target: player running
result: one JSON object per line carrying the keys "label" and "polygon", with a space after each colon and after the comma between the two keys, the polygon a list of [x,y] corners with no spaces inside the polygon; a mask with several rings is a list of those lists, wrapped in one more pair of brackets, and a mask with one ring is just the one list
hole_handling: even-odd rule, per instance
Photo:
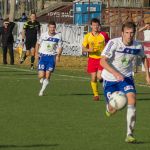
{"label": "player running", "polygon": [[84,52],[88,52],[88,64],[87,71],[91,76],[91,85],[93,92],[94,97],[92,98],[96,101],[100,100],[99,99],[98,86],[97,79],[102,80],[101,75],[101,74],[103,67],[100,65],[101,53],[103,51],[104,47],[109,40],[107,33],[101,31],[101,26],[100,22],[97,18],[93,18],[91,21],[91,27],[92,31],[88,33],[84,36],[84,39],[82,45],[82,51]]}
{"label": "player running", "polygon": [[44,91],[49,83],[49,82],[51,75],[55,68],[56,61],[60,61],[60,57],[62,52],[62,43],[61,39],[60,34],[59,34],[55,32],[56,28],[56,26],[55,22],[49,22],[48,25],[48,31],[44,33],[41,35],[36,47],[36,52],[39,53],[38,73],[38,76],[42,85],[42,87],[39,93],[39,96],[43,96]]}
{"label": "player running", "polygon": [[133,63],[136,56],[140,56],[141,57],[145,67],[146,73],[146,79],[149,85],[150,83],[150,76],[148,66],[148,61],[144,53],[144,51],[142,45],[134,40],[134,36],[136,31],[136,25],[132,22],[128,22],[122,25],[122,37],[117,38],[110,40],[104,49],[102,53],[101,65],[102,65],[104,69],[102,72],[102,76],[104,80],[103,82],[104,94],[106,98],[107,104],[107,109],[106,113],[108,117],[109,116],[117,111],[109,105],[109,98],[111,94],[112,93],[116,91],[121,91],[125,93],[127,97],[128,101],[127,112],[127,136],[125,140],[126,142],[131,143],[135,142],[136,140],[133,135],[133,132],[136,120],[136,92],[132,75],[133,69]]}

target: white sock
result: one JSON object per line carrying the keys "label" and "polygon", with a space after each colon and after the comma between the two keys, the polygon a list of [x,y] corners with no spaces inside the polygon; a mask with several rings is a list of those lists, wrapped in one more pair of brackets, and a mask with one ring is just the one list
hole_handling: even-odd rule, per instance
{"label": "white sock", "polygon": [[48,79],[44,79],[43,82],[41,90],[41,92],[45,92],[44,91],[49,83],[49,80]]}
{"label": "white sock", "polygon": [[44,79],[45,78],[41,78],[40,81],[41,85],[43,83]]}
{"label": "white sock", "polygon": [[106,104],[106,109],[109,113],[110,111],[109,110],[109,106],[108,105],[110,104]]}
{"label": "white sock", "polygon": [[136,120],[136,109],[134,105],[128,105],[127,108],[127,135],[132,135],[133,133],[134,128]]}

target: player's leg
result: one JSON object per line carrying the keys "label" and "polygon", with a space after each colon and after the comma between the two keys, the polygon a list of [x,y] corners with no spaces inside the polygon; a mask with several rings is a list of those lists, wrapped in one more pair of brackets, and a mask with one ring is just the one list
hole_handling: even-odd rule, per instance
{"label": "player's leg", "polygon": [[110,105],[109,102],[111,95],[113,92],[118,91],[118,83],[117,82],[113,82],[104,80],[103,82],[103,86],[104,92],[106,103],[106,114],[108,117],[115,113],[116,113],[117,110]]}
{"label": "player's leg", "polygon": [[103,79],[101,75],[103,68],[100,64],[100,63],[99,61],[98,65],[97,78],[101,84],[103,81]]}
{"label": "player's leg", "polygon": [[37,40],[33,40],[31,46],[31,70],[35,69],[34,68],[35,54],[35,48]]}
{"label": "player's leg", "polygon": [[94,97],[92,98],[96,101],[100,100],[99,99],[98,87],[97,78],[97,72],[93,72],[92,74],[91,72],[91,86],[93,93]]}
{"label": "player's leg", "polygon": [[129,92],[131,93],[127,93],[126,95],[128,99],[127,114],[127,136],[125,141],[131,143],[136,141],[134,137],[133,138],[133,133],[135,125],[136,119],[136,97],[135,93]]}
{"label": "player's leg", "polygon": [[[38,65],[38,77],[41,84],[43,87],[43,82],[45,78],[45,73],[46,73],[45,69],[46,67],[44,62],[44,58],[42,56],[39,60]],[[43,96],[43,91],[42,93],[40,89],[39,96]]]}
{"label": "player's leg", "polygon": [[23,57],[20,61],[20,64],[22,64],[30,54],[30,50],[26,50]]}
{"label": "player's leg", "polygon": [[98,101],[99,99],[98,88],[97,77],[97,73],[98,69],[96,59],[90,58],[88,60],[88,64],[87,71],[91,76],[91,85],[94,97],[93,96],[94,100]]}
{"label": "player's leg", "polygon": [[31,50],[31,70],[35,69],[34,68],[35,55],[35,48],[32,47]]}
{"label": "player's leg", "polygon": [[97,74],[97,78],[100,83],[102,83],[103,82],[103,78],[101,76],[102,70],[98,70]]}
{"label": "player's leg", "polygon": [[127,142],[132,143],[136,141],[134,137],[133,138],[133,133],[136,120],[136,92],[133,79],[132,77],[128,77],[126,78],[125,78],[123,82],[120,82],[120,87],[122,91],[126,94],[128,100],[127,109],[127,136],[125,140]]}
{"label": "player's leg", "polygon": [[45,80],[45,71],[38,71],[38,77],[41,84],[43,84],[44,78]]}
{"label": "player's leg", "polygon": [[[49,78],[50,80],[51,75],[55,68],[55,56],[41,56],[39,62],[38,69],[46,72],[45,73],[44,75],[43,73],[41,77],[40,75],[40,82],[41,80],[43,81],[42,83],[42,87],[39,93],[39,96],[42,96],[44,91],[49,83]],[[43,80],[41,79],[43,78]]]}
{"label": "player's leg", "polygon": [[40,82],[42,85],[42,87],[39,93],[39,96],[43,96],[43,94],[46,88],[49,83],[50,75],[51,77],[51,72],[49,71],[45,71],[47,72],[40,72],[39,75]]}

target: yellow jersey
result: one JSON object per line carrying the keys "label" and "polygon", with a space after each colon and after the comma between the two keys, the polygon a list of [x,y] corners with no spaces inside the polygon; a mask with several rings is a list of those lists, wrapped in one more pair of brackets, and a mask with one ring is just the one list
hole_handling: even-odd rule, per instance
{"label": "yellow jersey", "polygon": [[84,39],[82,45],[83,46],[87,48],[92,48],[93,46],[93,52],[89,52],[88,55],[90,58],[94,58],[97,59],[101,58],[101,53],[103,50],[106,44],[109,40],[109,37],[107,33],[103,32],[101,32],[97,35],[93,35],[92,32],[87,33],[84,37]]}

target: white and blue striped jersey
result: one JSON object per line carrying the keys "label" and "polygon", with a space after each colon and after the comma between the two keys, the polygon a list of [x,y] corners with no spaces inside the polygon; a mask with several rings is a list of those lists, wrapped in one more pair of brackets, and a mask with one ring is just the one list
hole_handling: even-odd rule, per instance
{"label": "white and blue striped jersey", "polygon": [[57,48],[61,48],[62,46],[62,42],[61,37],[59,33],[57,33],[53,36],[50,36],[48,33],[48,31],[44,33],[40,36],[39,42],[38,40],[38,44],[40,44],[39,52],[40,54],[51,55],[56,55],[57,53]]}
{"label": "white and blue striped jersey", "polygon": [[[141,56],[142,58],[145,57],[143,46],[138,42],[137,41],[133,41],[133,44],[130,46],[126,46],[122,41],[122,37],[118,37],[120,38],[116,38],[109,41],[103,51],[101,55],[104,56],[105,56],[109,59],[108,60],[109,65],[119,72],[125,77],[129,77],[132,76],[134,60],[135,60],[136,56]],[[109,81],[116,81],[116,78],[109,72],[105,69],[103,69],[102,74],[103,79]]]}

